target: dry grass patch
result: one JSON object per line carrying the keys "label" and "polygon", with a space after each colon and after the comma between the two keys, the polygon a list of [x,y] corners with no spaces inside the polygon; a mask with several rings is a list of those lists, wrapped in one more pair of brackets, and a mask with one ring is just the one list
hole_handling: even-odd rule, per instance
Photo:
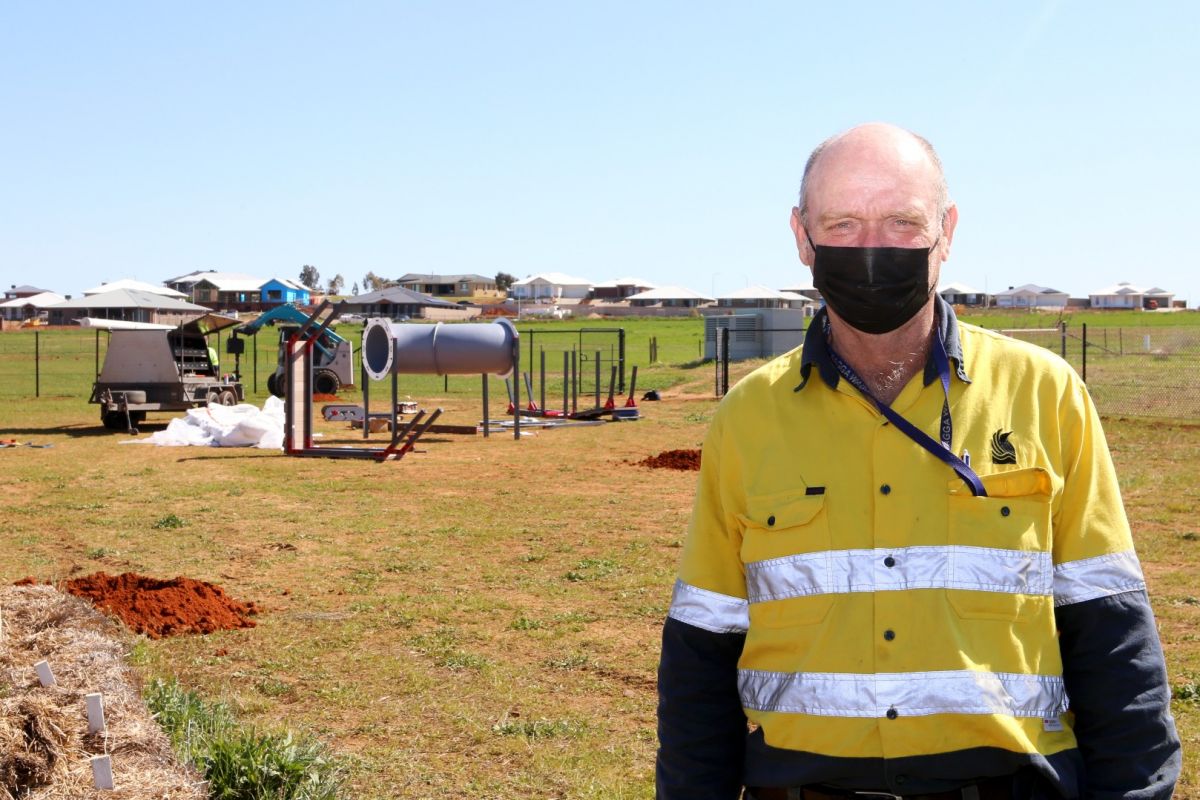
{"label": "dry grass patch", "polygon": [[[0,655],[0,797],[39,800],[79,800],[83,798],[206,798],[199,776],[177,764],[166,737],[152,719],[136,688],[116,626],[95,612],[89,604],[45,586],[0,587],[0,612],[3,616]],[[90,756],[106,754],[111,756],[117,792],[94,789]],[[107,731],[88,734],[84,695],[95,692],[103,694]],[[56,686],[41,687],[32,665],[47,659],[56,677]]]}

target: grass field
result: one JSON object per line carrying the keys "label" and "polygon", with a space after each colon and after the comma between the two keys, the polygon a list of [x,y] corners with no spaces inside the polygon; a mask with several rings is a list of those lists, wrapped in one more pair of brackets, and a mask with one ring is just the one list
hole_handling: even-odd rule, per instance
{"label": "grass field", "polygon": [[[99,570],[204,579],[266,608],[254,630],[131,642],[131,658],[147,678],[171,678],[231,707],[249,724],[312,732],[347,760],[350,796],[358,798],[652,798],[657,643],[693,495],[694,473],[644,469],[630,463],[668,449],[698,447],[713,409],[711,365],[687,367],[698,338],[680,322],[661,337],[677,336],[675,364],[647,366],[643,339],[631,337],[631,360],[642,365],[638,393],[658,387],[666,399],[641,404],[643,420],[615,425],[542,431],[526,438],[430,436],[400,463],[288,458],[273,452],[122,445],[128,437],[99,429],[96,411],[79,397],[16,398],[0,405],[0,436],[54,447],[4,449],[2,579],[60,579]],[[1200,426],[1109,417],[1106,424],[1165,645],[1188,762],[1178,797],[1200,797],[1196,743],[1200,735],[1200,598],[1193,579],[1200,552],[1195,462]],[[475,422],[480,412],[479,379],[454,377],[447,395],[440,377],[402,387],[425,407],[444,406],[448,422]],[[319,424],[330,443],[351,436],[341,425]],[[735,364],[734,377],[754,364]]]}

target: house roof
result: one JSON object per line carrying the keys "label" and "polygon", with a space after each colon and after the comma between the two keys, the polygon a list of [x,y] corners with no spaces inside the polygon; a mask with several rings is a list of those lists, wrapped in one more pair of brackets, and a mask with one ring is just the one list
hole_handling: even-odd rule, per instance
{"label": "house roof", "polygon": [[180,277],[169,279],[167,283],[182,284],[195,284],[201,281],[208,281],[220,291],[253,291],[261,287],[265,281],[261,278],[243,273],[227,272],[212,270],[200,270]]}
{"label": "house roof", "polygon": [[636,277],[626,277],[594,284],[594,288],[614,288],[622,286],[630,286],[641,287],[647,289],[655,288],[658,284]]}
{"label": "house roof", "polygon": [[436,283],[456,283],[461,281],[495,283],[495,279],[476,274],[429,274],[407,273],[398,279],[399,283],[413,282]]}
{"label": "house roof", "polygon": [[29,285],[22,285],[20,286],[13,286],[5,293],[12,294],[32,295],[46,292],[50,290],[43,289]]}
{"label": "house roof", "polygon": [[955,294],[984,294],[981,291],[960,282],[949,282],[939,287],[936,291],[940,294],[950,293]]}
{"label": "house roof", "polygon": [[187,295],[165,286],[152,284],[138,280],[126,278],[111,282],[103,282],[98,286],[83,291],[84,296],[94,295],[117,289],[131,289],[153,293],[171,297],[186,298]]}
{"label": "house roof", "polygon": [[295,290],[313,293],[317,291],[297,281],[285,278],[272,278],[260,284],[259,289],[265,288],[269,284],[276,283]]}
{"label": "house roof", "polygon": [[88,296],[77,300],[66,301],[50,306],[56,310],[64,309],[129,308],[168,311],[207,312],[208,308],[182,300],[154,293],[129,289],[118,289]]}
{"label": "house roof", "polygon": [[22,308],[26,306],[31,305],[37,308],[45,308],[56,304],[65,301],[65,297],[56,293],[47,291],[44,291],[37,294],[24,297],[19,297],[8,301],[0,302],[0,308]]}
{"label": "house roof", "polygon": [[1173,293],[1167,291],[1157,287],[1140,287],[1127,282],[1121,282],[1116,284],[1094,292],[1090,292],[1090,296],[1117,296],[1140,295],[1173,296]]}
{"label": "house roof", "polygon": [[686,299],[713,300],[713,298],[703,295],[685,287],[673,286],[662,286],[632,295],[625,299],[630,300],[673,300]]}
{"label": "house roof", "polygon": [[812,302],[811,300],[793,292],[786,292],[761,285],[754,285],[717,295],[717,300],[730,299],[749,300],[772,299],[779,300]]}
{"label": "house roof", "polygon": [[512,285],[529,285],[536,282],[547,283],[556,285],[585,286],[590,286],[594,285],[590,281],[586,279],[568,275],[560,272],[547,272],[533,275],[517,281]]}
{"label": "house roof", "polygon": [[1026,284],[1021,286],[1011,288],[995,293],[996,297],[1016,295],[1017,294],[1046,294],[1065,295],[1068,293],[1055,289],[1032,284]]}
{"label": "house roof", "polygon": [[442,300],[398,286],[392,286],[383,289],[347,298],[345,302],[353,304],[374,304],[384,302],[395,304],[401,304],[438,307],[460,307],[458,304]]}

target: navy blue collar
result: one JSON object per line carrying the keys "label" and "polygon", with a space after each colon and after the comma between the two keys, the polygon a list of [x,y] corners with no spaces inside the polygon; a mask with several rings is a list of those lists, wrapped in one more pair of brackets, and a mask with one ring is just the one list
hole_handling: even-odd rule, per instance
{"label": "navy blue collar", "polygon": [[[814,363],[822,379],[831,388],[836,388],[840,377],[839,373],[830,356],[828,344],[823,333],[826,311],[823,307],[809,324],[803,346],[800,370],[802,379],[795,391],[803,389],[807,383]],[[951,305],[939,295],[935,298],[937,335],[941,339],[959,380],[965,383],[971,382],[963,366],[962,347],[955,314]],[[923,382],[926,386],[938,380],[937,368],[932,359],[927,359],[924,367]]]}

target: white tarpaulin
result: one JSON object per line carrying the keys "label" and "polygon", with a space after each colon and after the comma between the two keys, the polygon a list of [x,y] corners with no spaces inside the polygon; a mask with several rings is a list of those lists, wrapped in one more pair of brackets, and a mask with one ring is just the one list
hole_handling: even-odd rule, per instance
{"label": "white tarpaulin", "polygon": [[171,420],[166,429],[154,433],[144,438],[123,441],[122,444],[148,444],[160,446],[191,446],[256,447],[262,449],[283,449],[284,405],[281,399],[272,396],[267,398],[261,410],[250,404],[227,406],[212,403],[205,407],[189,409],[184,417]]}

